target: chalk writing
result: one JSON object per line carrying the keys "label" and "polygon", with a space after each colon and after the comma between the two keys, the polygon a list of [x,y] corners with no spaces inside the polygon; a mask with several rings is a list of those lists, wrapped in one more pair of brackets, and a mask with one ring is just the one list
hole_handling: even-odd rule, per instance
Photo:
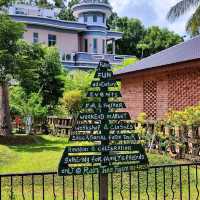
{"label": "chalk writing", "polygon": [[81,120],[105,120],[103,119],[112,120],[130,120],[130,116],[129,113],[125,112],[114,112],[112,113],[83,113],[79,114],[79,115],[78,119]]}
{"label": "chalk writing", "polygon": [[122,97],[120,92],[118,91],[109,91],[105,92],[97,91],[89,91],[87,95],[87,97],[102,97],[100,98],[107,97],[109,98],[114,97],[112,98],[117,97]]}

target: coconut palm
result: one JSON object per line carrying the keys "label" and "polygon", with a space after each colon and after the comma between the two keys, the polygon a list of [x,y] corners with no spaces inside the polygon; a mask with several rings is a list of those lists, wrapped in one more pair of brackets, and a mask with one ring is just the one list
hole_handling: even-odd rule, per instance
{"label": "coconut palm", "polygon": [[171,21],[173,22],[174,21],[178,18],[183,15],[187,12],[192,8],[196,8],[194,12],[188,21],[186,25],[186,31],[190,33],[192,36],[196,35],[200,33],[200,0],[180,0],[176,5],[171,8],[167,15],[167,18]]}

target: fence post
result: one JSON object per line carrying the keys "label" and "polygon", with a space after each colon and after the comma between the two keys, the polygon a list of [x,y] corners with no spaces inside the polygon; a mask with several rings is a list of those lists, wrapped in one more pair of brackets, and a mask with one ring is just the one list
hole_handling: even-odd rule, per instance
{"label": "fence post", "polygon": [[108,175],[106,174],[101,174],[100,177],[100,195],[99,193],[100,197],[99,199],[102,200],[108,200]]}
{"label": "fence post", "polygon": [[3,198],[1,198],[2,196],[2,191],[1,193],[2,189],[2,182],[1,184],[2,179],[0,175],[0,200]]}

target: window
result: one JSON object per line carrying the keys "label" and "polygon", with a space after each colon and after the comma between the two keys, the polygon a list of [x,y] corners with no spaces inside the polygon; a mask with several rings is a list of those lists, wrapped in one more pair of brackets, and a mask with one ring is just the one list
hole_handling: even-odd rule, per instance
{"label": "window", "polygon": [[39,39],[39,34],[35,32],[33,34],[33,43],[38,43]]}
{"label": "window", "polygon": [[88,19],[87,15],[84,15],[84,22],[87,22],[88,20]]}
{"label": "window", "polygon": [[84,39],[84,51],[87,52],[88,52],[88,40],[86,39]]}
{"label": "window", "polygon": [[16,8],[15,10],[15,14],[23,15],[27,14],[25,13],[23,8]]}
{"label": "window", "polygon": [[95,37],[93,40],[93,53],[97,53],[97,39]]}
{"label": "window", "polygon": [[97,16],[95,15],[93,15],[93,22],[97,22]]}
{"label": "window", "polygon": [[48,37],[48,46],[52,46],[56,45],[56,35],[53,35],[49,34]]}

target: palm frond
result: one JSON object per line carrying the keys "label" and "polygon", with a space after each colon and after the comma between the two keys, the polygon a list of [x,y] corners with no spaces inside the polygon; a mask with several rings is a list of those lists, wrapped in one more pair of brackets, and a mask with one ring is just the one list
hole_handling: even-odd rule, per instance
{"label": "palm frond", "polygon": [[192,35],[193,36],[198,35],[200,33],[199,29],[200,31],[200,5],[192,16],[187,23],[186,27],[186,31]]}
{"label": "palm frond", "polygon": [[167,15],[167,19],[170,21],[174,21],[182,15],[189,11],[192,7],[195,7],[199,5],[200,1],[200,0],[181,0],[181,1],[176,4],[176,5],[171,8]]}

